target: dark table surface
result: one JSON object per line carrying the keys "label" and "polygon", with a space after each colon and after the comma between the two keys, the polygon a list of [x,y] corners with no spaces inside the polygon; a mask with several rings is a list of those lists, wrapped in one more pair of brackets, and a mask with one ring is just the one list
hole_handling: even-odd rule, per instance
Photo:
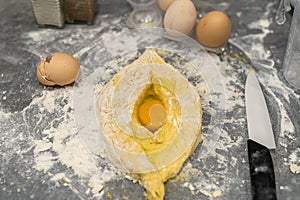
{"label": "dark table surface", "polygon": [[[110,36],[128,31],[125,22],[132,9],[125,1],[99,1],[96,17],[93,25],[79,24],[66,24],[63,29],[38,27],[35,21],[30,1],[0,1],[0,13],[0,123],[0,199],[143,199],[143,186],[126,178],[122,174],[103,158],[90,153],[80,139],[73,110],[74,85],[63,87],[47,87],[39,84],[35,73],[37,65],[42,58],[54,52],[65,51],[75,56],[81,63],[82,74],[87,74],[92,70],[87,63],[93,64],[94,59],[107,54],[112,56],[115,49],[105,42]],[[228,46],[232,52],[221,56],[210,53],[217,66],[224,83],[224,91],[226,95],[225,114],[222,120],[221,134],[212,151],[200,159],[201,147],[192,155],[176,178],[169,180],[166,184],[166,199],[251,199],[246,141],[247,137],[244,98],[245,69],[251,65],[256,71],[266,97],[277,146],[276,150],[271,151],[275,167],[276,185],[278,199],[299,199],[300,177],[299,169],[300,163],[300,99],[299,93],[288,85],[282,76],[282,65],[289,32],[291,13],[287,15],[287,22],[279,27],[273,20],[280,1],[238,0],[221,1],[211,0],[210,5],[226,12],[232,21],[232,33]],[[98,51],[92,55],[88,53],[92,47]]]}

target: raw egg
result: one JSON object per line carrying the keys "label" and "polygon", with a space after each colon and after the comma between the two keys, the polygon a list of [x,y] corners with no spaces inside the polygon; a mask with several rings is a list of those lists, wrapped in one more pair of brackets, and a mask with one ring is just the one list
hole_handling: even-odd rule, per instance
{"label": "raw egg", "polygon": [[66,53],[60,52],[56,52],[58,53],[55,53],[50,56],[48,56],[40,62],[37,68],[36,72],[38,80],[42,83],[42,84],[51,86],[56,85],[62,86],[70,84],[74,82],[77,78],[79,74],[80,69],[80,65],[78,61],[71,55]]}
{"label": "raw egg", "polygon": [[151,100],[142,104],[139,109],[138,114],[140,120],[142,125],[143,125],[149,130],[153,132],[154,132],[161,127],[164,123],[166,117],[166,113],[164,108],[162,102],[158,100]]}
{"label": "raw egg", "polygon": [[194,29],[194,28],[196,21],[197,14],[196,9],[192,1],[190,0],[176,0],[170,5],[166,11],[164,18],[164,27],[167,29],[171,29],[182,33],[188,35],[190,35]]}
{"label": "raw egg", "polygon": [[196,30],[197,39],[199,43],[206,47],[213,48],[217,48],[226,45],[231,33],[231,23],[229,18],[224,12],[218,11],[211,11],[204,15],[199,21],[197,25]]}
{"label": "raw egg", "polygon": [[159,0],[157,1],[158,3],[159,8],[163,11],[166,11],[168,8],[175,0]]}

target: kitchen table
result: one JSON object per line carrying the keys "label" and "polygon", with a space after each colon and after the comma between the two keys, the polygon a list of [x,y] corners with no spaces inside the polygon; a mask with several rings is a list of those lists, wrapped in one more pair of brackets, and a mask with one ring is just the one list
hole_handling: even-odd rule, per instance
{"label": "kitchen table", "polygon": [[[110,36],[127,32],[126,20],[133,8],[124,0],[98,0],[98,6],[93,26],[83,23],[65,24],[64,28],[40,27],[36,24],[30,1],[0,0],[0,7],[0,159],[0,199],[144,199],[142,186],[125,177],[105,159],[90,152],[80,137],[74,113],[74,90],[76,84],[63,87],[49,87],[41,85],[36,78],[36,67],[42,58],[54,52],[63,51],[72,54],[82,63],[81,74],[90,73],[90,66],[97,65],[94,58],[104,56],[109,59],[113,51],[109,51],[113,44],[103,42]],[[244,92],[247,68],[254,67],[263,89],[269,110],[277,148],[271,152],[275,168],[276,184],[278,199],[299,199],[300,175],[300,93],[286,82],[283,76],[282,67],[292,16],[288,13],[286,23],[280,26],[273,21],[280,1],[238,0],[221,1],[217,0],[208,0],[209,6],[226,12],[232,21],[232,33],[225,53],[219,55],[210,53],[224,84],[224,107],[220,133],[213,147],[206,155],[201,155],[201,144],[187,161],[178,175],[165,184],[167,199],[251,199],[249,169],[246,144],[247,138],[247,126],[244,97]],[[194,1],[197,8],[201,8],[201,1]],[[93,54],[89,53],[97,47]]]}

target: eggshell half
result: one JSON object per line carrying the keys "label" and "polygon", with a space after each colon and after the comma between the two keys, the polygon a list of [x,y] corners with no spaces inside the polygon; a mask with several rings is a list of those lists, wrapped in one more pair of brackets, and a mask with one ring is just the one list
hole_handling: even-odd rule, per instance
{"label": "eggshell half", "polygon": [[36,74],[38,79],[42,84],[51,86],[54,85],[64,86],[72,83],[76,80],[79,74],[80,69],[80,65],[79,63],[73,56],[66,53],[61,52],[57,52],[52,55],[47,57],[40,62],[37,68]]}

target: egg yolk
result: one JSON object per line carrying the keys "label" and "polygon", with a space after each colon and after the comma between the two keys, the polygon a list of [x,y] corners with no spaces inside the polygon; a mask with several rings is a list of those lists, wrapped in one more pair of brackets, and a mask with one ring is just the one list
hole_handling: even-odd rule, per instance
{"label": "egg yolk", "polygon": [[158,100],[151,100],[146,102],[141,105],[138,111],[138,116],[140,121],[142,125],[149,129],[149,130],[153,132],[160,128],[164,123],[166,117],[166,113],[164,108],[162,102]]}

